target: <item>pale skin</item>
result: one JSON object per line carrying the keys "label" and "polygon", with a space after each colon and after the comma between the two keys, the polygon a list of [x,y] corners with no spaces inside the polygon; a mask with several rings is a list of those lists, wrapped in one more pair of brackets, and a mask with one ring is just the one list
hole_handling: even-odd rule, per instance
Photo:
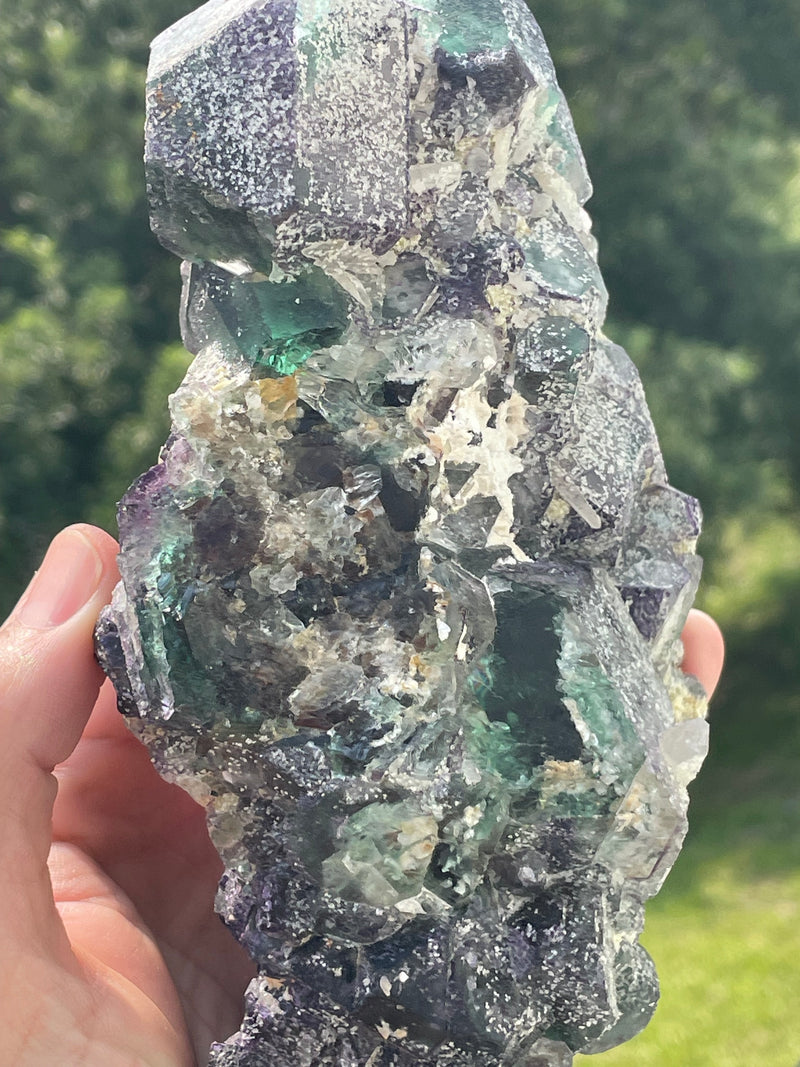
{"label": "pale skin", "polygon": [[[165,783],[152,768],[145,750],[128,731],[93,656],[91,631],[118,578],[115,541],[98,529],[83,525],[69,528],[55,539],[39,572],[0,632],[0,1067],[203,1067],[209,1044],[236,1031],[243,1011],[243,992],[255,968],[212,911],[221,863],[208,837],[202,809],[178,788]],[[723,643],[718,627],[707,615],[693,611],[684,632],[684,669],[696,675],[711,695],[722,671]]]}

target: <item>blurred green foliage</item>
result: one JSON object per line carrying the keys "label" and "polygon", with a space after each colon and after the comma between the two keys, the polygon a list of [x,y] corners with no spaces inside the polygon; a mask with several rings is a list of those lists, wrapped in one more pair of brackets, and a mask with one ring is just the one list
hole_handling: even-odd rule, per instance
{"label": "blurred green foliage", "polygon": [[174,353],[178,283],[176,265],[149,236],[141,157],[143,88],[149,40],[168,23],[186,12],[190,5],[172,0],[143,3],[115,0],[25,0],[0,0],[0,610],[9,607],[53,532],[67,522],[89,517],[112,523],[114,502],[138,468],[149,466],[167,429],[163,399],[152,400],[157,384],[167,392],[182,376]]}
{"label": "blurred green foliage", "polygon": [[[609,333],[627,347],[641,369],[674,483],[702,499],[708,520],[702,548],[708,564],[702,602],[722,620],[730,650],[728,670],[715,706],[712,755],[695,791],[694,838],[655,912],[651,949],[669,962],[682,929],[700,957],[715,950],[702,910],[711,898],[731,911],[714,936],[732,941],[752,929],[759,871],[790,879],[763,897],[766,909],[777,892],[791,911],[800,832],[800,667],[800,437],[796,409],[800,401],[800,5],[790,0],[530,0],[548,39],[574,114],[597,192],[591,206],[611,299]],[[152,462],[168,429],[165,399],[188,365],[177,338],[178,269],[149,235],[141,158],[144,74],[149,39],[195,5],[188,0],[0,0],[0,615],[10,607],[54,532],[67,522],[89,518],[113,529],[113,505],[133,476]],[[800,1055],[800,1025],[749,1020],[752,1033],[772,1030],[786,1046],[746,1045],[745,1036],[713,1046],[715,1019],[679,1048],[668,1023],[656,1023],[633,1052],[636,1063],[793,1064]],[[665,981],[688,991],[672,1010],[685,1014],[707,984],[722,981],[737,955],[731,949],[722,966]],[[789,936],[773,915],[763,941]],[[635,1062],[623,1051],[606,1055],[608,1066]],[[747,890],[715,893],[726,877]],[[800,1000],[798,981],[782,985]]]}

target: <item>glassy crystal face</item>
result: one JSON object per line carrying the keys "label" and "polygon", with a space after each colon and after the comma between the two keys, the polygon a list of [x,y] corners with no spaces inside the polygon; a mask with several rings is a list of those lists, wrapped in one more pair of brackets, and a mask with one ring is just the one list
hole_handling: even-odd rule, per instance
{"label": "glassy crystal face", "polygon": [[653,966],[638,942],[645,902],[662,884],[686,832],[687,787],[706,751],[702,692],[678,670],[681,630],[698,582],[699,506],[669,486],[637,374],[625,353],[602,334],[606,298],[584,204],[591,190],[572,124],[540,32],[521,0],[212,0],[155,41],[148,90],[147,165],[155,233],[184,260],[183,338],[197,359],[171,402],[173,429],[158,464],[135,483],[120,505],[122,581],[97,630],[98,654],[158,768],[206,805],[212,837],[226,865],[217,910],[259,964],[241,1031],[210,1053],[215,1067],[297,1064],[309,1067],[567,1067],[574,1051],[599,1051],[629,1038],[647,1022],[658,996]]}

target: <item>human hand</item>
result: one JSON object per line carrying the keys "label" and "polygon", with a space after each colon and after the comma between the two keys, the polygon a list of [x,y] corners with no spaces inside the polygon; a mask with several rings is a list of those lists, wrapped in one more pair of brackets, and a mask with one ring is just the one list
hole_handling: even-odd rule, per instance
{"label": "human hand", "polygon": [[[157,775],[143,746],[128,731],[93,656],[91,631],[117,580],[115,541],[95,528],[73,527],[56,537],[42,567],[0,634],[0,1067],[166,1067],[203,1065],[209,1045],[236,1031],[243,1011],[242,993],[255,968],[212,911],[221,864],[207,834],[203,808]],[[722,638],[710,617],[693,611],[684,633],[685,669],[697,675],[710,695],[722,669]]]}
{"label": "human hand", "polygon": [[243,1014],[243,991],[255,968],[213,912],[213,901],[222,866],[207,834],[203,809],[176,787],[163,782],[116,710],[114,692],[94,660],[91,631],[118,578],[115,541],[95,528],[72,527],[55,538],[41,569],[0,633],[0,1067],[192,1067],[205,1064],[209,1045],[235,1032]]}
{"label": "human hand", "polygon": [[694,608],[690,613],[683,631],[684,656],[681,668],[687,673],[695,675],[703,686],[709,698],[713,696],[721,675],[724,658],[724,640],[718,625],[710,616]]}

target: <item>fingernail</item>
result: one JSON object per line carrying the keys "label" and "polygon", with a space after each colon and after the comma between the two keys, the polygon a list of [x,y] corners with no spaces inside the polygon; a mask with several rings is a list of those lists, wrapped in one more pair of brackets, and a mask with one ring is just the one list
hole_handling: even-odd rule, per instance
{"label": "fingernail", "polygon": [[79,528],[71,527],[59,534],[52,543],[41,566],[24,595],[17,610],[18,621],[26,627],[38,629],[54,628],[68,621],[88,602],[97,590],[103,570],[103,564],[96,550]]}

